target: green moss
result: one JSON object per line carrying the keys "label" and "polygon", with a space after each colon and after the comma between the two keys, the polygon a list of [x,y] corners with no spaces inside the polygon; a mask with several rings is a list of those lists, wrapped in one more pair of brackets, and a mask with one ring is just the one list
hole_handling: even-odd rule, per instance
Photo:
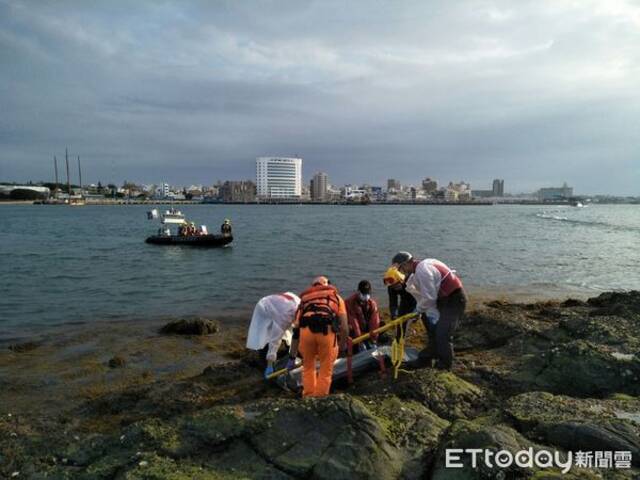
{"label": "green moss", "polygon": [[147,456],[140,460],[127,470],[123,477],[125,480],[226,480],[251,478],[241,474],[236,475],[220,472],[203,467],[187,464],[178,463],[173,460],[155,455]]}
{"label": "green moss", "polygon": [[614,393],[607,397],[611,400],[622,401],[637,401],[636,397],[634,397],[630,395],[622,393]]}
{"label": "green moss", "polygon": [[362,398],[366,408],[375,419],[389,438],[397,445],[404,444],[418,436],[421,442],[434,447],[444,429],[448,427],[449,422],[439,417],[423,405],[415,401],[409,400],[402,400],[395,396],[386,395],[384,396],[371,396]]}

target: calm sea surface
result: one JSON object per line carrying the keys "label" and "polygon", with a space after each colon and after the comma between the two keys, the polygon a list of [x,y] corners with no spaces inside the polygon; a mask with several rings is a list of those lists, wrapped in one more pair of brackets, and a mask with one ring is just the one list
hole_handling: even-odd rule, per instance
{"label": "calm sea surface", "polygon": [[157,230],[157,223],[145,219],[150,206],[6,206],[0,206],[0,337],[9,337],[26,327],[115,319],[142,319],[163,316],[200,315],[219,316],[249,309],[262,296],[282,290],[302,291],[314,275],[325,274],[345,293],[349,293],[362,278],[372,279],[378,295],[386,303],[381,277],[395,251],[408,250],[420,257],[437,257],[455,269],[472,292],[528,292],[541,295],[596,294],[601,290],[640,289],[640,206],[589,206],[585,208],[526,206],[284,206],[198,205],[182,207],[188,218],[215,231],[226,216],[233,220],[235,240],[231,248],[213,249],[145,245],[144,238]]}

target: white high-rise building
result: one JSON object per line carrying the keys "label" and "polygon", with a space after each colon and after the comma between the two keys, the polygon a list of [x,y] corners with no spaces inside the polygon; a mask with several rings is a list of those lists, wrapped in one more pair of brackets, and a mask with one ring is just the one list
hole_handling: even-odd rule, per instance
{"label": "white high-rise building", "polygon": [[302,196],[302,159],[298,158],[276,157],[258,157],[256,161],[256,174],[257,196],[263,198],[293,198]]}

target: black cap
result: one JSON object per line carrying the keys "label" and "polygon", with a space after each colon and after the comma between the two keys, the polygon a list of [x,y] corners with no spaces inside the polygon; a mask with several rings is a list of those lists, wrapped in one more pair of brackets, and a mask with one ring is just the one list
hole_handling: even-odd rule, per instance
{"label": "black cap", "polygon": [[401,251],[396,254],[393,258],[391,263],[394,264],[400,264],[404,263],[413,259],[413,257],[411,253],[405,251]]}
{"label": "black cap", "polygon": [[367,280],[363,280],[359,282],[358,287],[358,291],[363,294],[371,294],[371,285],[369,281]]}

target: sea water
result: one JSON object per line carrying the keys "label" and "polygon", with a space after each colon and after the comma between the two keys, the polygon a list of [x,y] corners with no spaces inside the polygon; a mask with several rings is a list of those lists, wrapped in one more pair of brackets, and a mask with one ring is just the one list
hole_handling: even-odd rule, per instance
{"label": "sea water", "polygon": [[219,205],[181,206],[188,219],[208,226],[210,232],[216,232],[225,217],[233,221],[234,241],[231,247],[207,249],[148,245],[143,240],[157,231],[157,222],[147,220],[146,212],[154,206],[90,206],[69,208],[65,206],[0,205],[0,336],[11,336],[21,328],[101,321],[196,315],[219,317],[236,312],[248,312],[261,296],[283,291],[301,292],[315,275],[325,274],[346,294],[352,292],[360,279],[372,280],[375,295],[384,302],[386,295],[381,278],[395,252],[405,249],[422,258],[439,258],[457,271],[470,293],[525,292],[540,296],[595,295],[604,290],[640,289],[640,205],[590,205],[585,208],[558,206],[420,206],[379,205],[359,206],[297,205]]}

